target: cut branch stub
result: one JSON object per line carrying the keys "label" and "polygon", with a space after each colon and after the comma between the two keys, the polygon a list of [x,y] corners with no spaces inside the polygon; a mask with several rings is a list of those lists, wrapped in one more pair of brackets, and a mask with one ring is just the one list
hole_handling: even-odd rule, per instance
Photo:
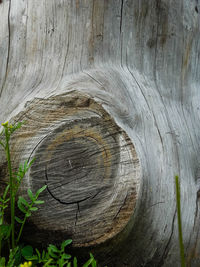
{"label": "cut branch stub", "polygon": [[[12,146],[12,156],[16,165],[27,158],[35,158],[35,161],[24,180],[20,194],[26,196],[26,190],[29,186],[35,192],[46,183],[47,189],[41,196],[45,203],[30,219],[31,226],[36,227],[38,234],[30,237],[39,243],[47,232],[53,241],[57,238],[63,240],[71,236],[74,246],[80,247],[99,244],[113,237],[122,231],[132,217],[138,196],[141,172],[138,158],[134,147],[127,135],[114,121],[101,105],[90,98],[76,93],[57,96],[46,99],[36,99],[27,105],[24,111],[16,116],[14,120],[25,120],[26,124],[16,133]],[[60,233],[55,236],[48,233]]]}

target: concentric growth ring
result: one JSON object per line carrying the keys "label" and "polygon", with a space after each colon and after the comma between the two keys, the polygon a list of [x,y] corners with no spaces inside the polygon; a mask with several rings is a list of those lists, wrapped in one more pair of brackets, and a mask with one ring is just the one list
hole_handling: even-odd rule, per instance
{"label": "concentric growth ring", "polygon": [[106,111],[96,102],[88,97],[75,93],[43,99],[37,99],[27,105],[26,110],[18,115],[15,120],[25,119],[26,123],[16,134],[15,142],[12,146],[13,156],[17,158],[18,152],[23,143],[23,152],[20,161],[28,157],[36,159],[23,183],[22,193],[25,193],[27,187],[31,187],[34,192],[43,185],[47,184],[47,189],[41,197],[45,200],[45,204],[40,207],[39,211],[31,217],[31,222],[39,231],[60,233],[62,240],[70,235],[75,246],[87,246],[101,243],[115,236],[125,227],[133,214],[138,194],[140,179],[140,165],[135,149],[125,132],[120,129]]}

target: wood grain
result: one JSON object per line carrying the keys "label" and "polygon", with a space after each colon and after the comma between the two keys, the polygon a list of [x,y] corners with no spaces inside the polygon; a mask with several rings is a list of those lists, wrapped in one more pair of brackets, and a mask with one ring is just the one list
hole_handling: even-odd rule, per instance
{"label": "wood grain", "polygon": [[[70,201],[78,201],[94,195],[99,187],[99,178],[109,170],[111,179],[94,199],[98,209],[90,208],[97,213],[109,204],[113,207],[105,212],[105,220],[97,216],[97,225],[109,231],[98,235],[94,215],[89,215],[87,200],[79,203],[80,213],[77,204],[61,204],[46,191],[53,204],[69,210],[70,230],[77,246],[85,244],[94,244],[96,239],[99,245],[91,248],[99,261],[100,266],[172,266],[179,266],[179,253],[174,184],[174,176],[178,174],[181,180],[183,233],[186,257],[191,261],[191,254],[200,259],[199,200],[198,170],[200,159],[200,115],[199,70],[200,32],[199,1],[131,0],[55,0],[37,0],[31,1],[14,0],[3,1],[0,7],[0,59],[1,63],[0,74],[0,121],[26,119],[28,123],[17,137],[13,145],[13,161],[17,163],[30,156],[31,150],[40,160],[31,171],[24,185],[25,189],[29,184],[33,189],[32,178],[36,179],[36,172],[41,175],[41,183],[46,182],[45,169],[49,182],[48,187],[61,202],[66,202],[66,196],[71,192]],[[113,217],[125,198],[126,192],[115,199],[115,189],[118,193],[123,187],[117,169],[106,166],[110,163],[120,167],[122,148],[127,142],[130,150],[133,145],[140,163],[140,186],[135,208],[127,214],[127,221],[119,220],[113,228]],[[75,91],[96,103],[91,109],[86,111],[86,103],[78,109],[68,108],[61,104],[62,99],[70,105],[67,99]],[[74,174],[89,190],[81,190],[80,199],[75,187],[62,185],[62,179],[70,179]],[[49,218],[41,220],[39,214],[34,223],[40,227],[54,220],[52,211]],[[59,224],[56,231],[47,233],[43,230],[44,240],[59,238]],[[76,135],[77,141],[63,139],[66,134],[65,129]],[[134,205],[131,199],[132,178],[123,191],[130,192],[130,207]],[[72,172],[69,161],[65,163],[64,157],[72,157],[75,167]],[[124,154],[126,161],[131,161],[135,158],[134,153]],[[75,132],[75,122],[83,127],[85,138],[80,135],[80,126]],[[98,138],[96,142],[89,136],[100,135],[105,139],[105,144]],[[85,227],[87,218],[95,231],[88,231]],[[112,156],[110,161],[102,154],[109,150]],[[54,175],[59,177],[56,182],[60,186],[54,191]],[[87,170],[82,177],[78,170],[83,167]],[[4,167],[5,160],[0,152],[0,162]],[[48,152],[48,143],[52,143],[52,153]],[[82,161],[78,155],[80,152],[86,160]],[[41,233],[35,232],[35,237],[39,239]],[[113,237],[107,242],[103,242],[108,236]],[[105,131],[101,128],[105,120]],[[100,113],[96,110],[95,105],[100,109]],[[100,153],[93,155],[93,150]],[[94,126],[98,120],[99,126]],[[95,170],[91,167],[94,162]],[[109,188],[112,193],[108,196]],[[87,145],[88,151],[84,152]],[[126,173],[124,166],[124,178]],[[104,248],[102,253],[100,247]]]}
{"label": "wood grain", "polygon": [[[73,92],[74,93],[43,99],[36,99],[32,102],[19,114],[13,120],[25,120],[25,124],[15,135],[11,150],[14,165],[17,169],[17,163],[27,158],[31,159],[35,158],[35,161],[24,181],[20,193],[25,196],[28,187],[35,192],[46,183],[47,189],[42,198],[46,203],[40,207],[38,212],[32,215],[29,222],[36,226],[41,234],[33,237],[28,232],[25,236],[39,243],[43,239],[42,230],[60,231],[60,242],[70,236],[73,240],[74,246],[87,246],[101,243],[120,233],[127,224],[133,214],[138,195],[141,177],[140,164],[134,146],[124,131],[118,127],[114,121],[102,107],[89,97]],[[56,242],[50,238],[48,242]]]}

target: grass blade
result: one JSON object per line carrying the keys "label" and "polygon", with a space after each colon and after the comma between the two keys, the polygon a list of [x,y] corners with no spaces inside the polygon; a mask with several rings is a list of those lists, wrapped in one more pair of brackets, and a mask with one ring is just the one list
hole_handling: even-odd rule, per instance
{"label": "grass blade", "polygon": [[181,263],[181,267],[186,267],[184,253],[184,249],[182,233],[182,229],[181,212],[181,203],[180,199],[181,201],[180,188],[179,177],[177,176],[175,176],[176,192],[176,201],[177,209],[178,223],[179,239],[180,255]]}

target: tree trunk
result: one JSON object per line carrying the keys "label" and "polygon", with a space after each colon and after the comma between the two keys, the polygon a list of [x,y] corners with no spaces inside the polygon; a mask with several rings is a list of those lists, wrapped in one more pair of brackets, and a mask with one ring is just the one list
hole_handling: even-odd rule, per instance
{"label": "tree trunk", "polygon": [[[47,184],[47,189],[41,197],[45,202],[41,209],[30,217],[29,224],[25,230],[27,240],[37,243],[59,242],[68,238],[73,238],[73,245],[81,254],[92,250],[100,265],[117,266],[180,266],[174,176],[179,174],[181,182],[181,197],[184,245],[188,266],[199,266],[200,262],[200,175],[198,171],[200,156],[200,95],[199,91],[200,67],[200,5],[197,0],[188,1],[184,0],[68,0],[3,0],[0,6],[0,120],[13,122],[26,120],[26,124],[15,134],[11,149],[14,167],[28,158],[35,158],[35,162],[24,180],[20,193],[25,196],[28,186],[35,192],[42,185]],[[5,173],[5,157],[0,153],[1,173]]]}

